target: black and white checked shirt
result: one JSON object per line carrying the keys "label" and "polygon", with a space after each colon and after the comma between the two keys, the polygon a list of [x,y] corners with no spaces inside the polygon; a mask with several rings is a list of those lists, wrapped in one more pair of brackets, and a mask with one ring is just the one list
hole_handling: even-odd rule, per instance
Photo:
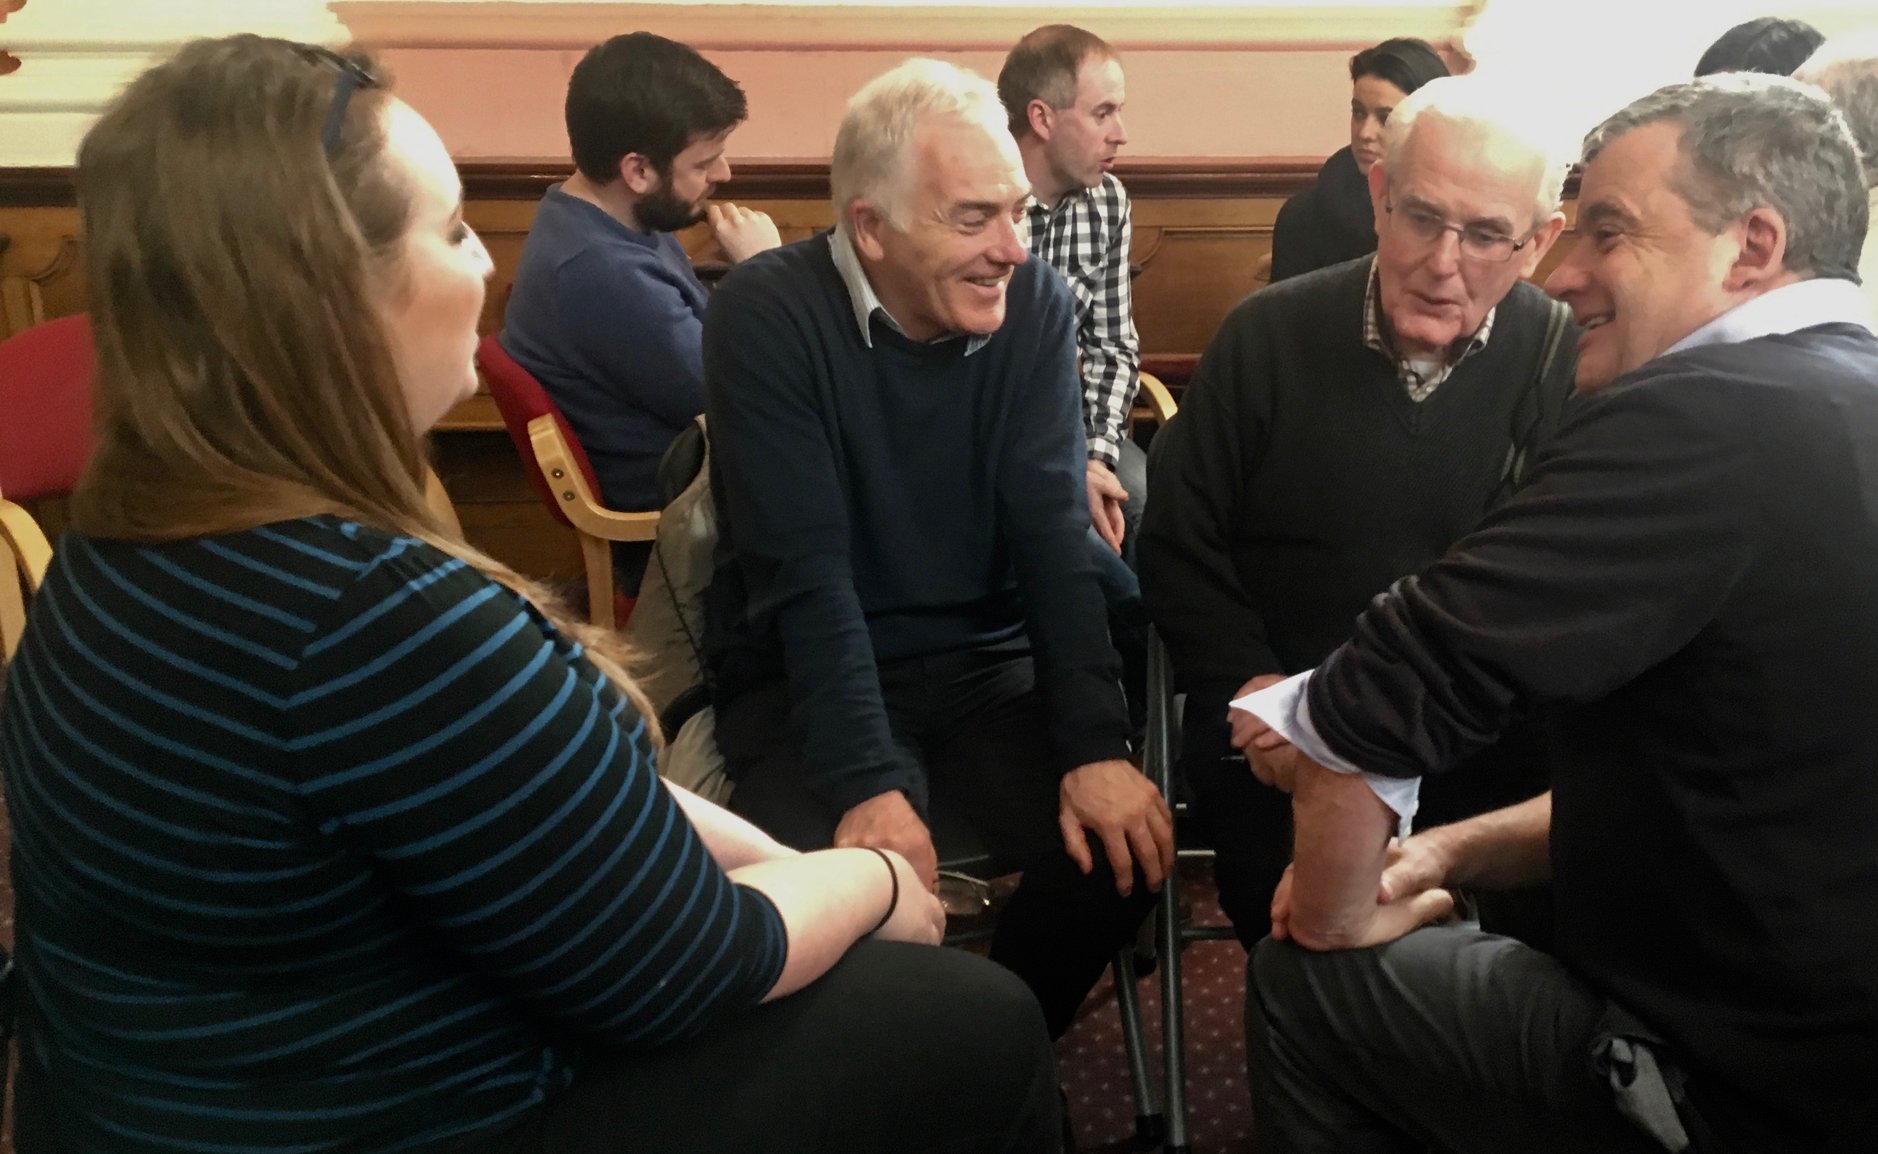
{"label": "black and white checked shirt", "polygon": [[1395,363],[1398,377],[1413,402],[1420,403],[1429,397],[1467,357],[1487,347],[1498,306],[1488,311],[1479,327],[1457,356],[1447,362],[1419,362],[1398,356],[1390,346],[1383,328],[1378,262],[1373,256],[1363,311],[1365,345]]}
{"label": "black and white checked shirt", "polygon": [[1080,371],[1084,387],[1084,412],[1089,456],[1113,467],[1117,463],[1128,414],[1138,387],[1139,341],[1133,320],[1129,269],[1132,223],[1130,200],[1120,181],[1109,173],[1097,187],[1067,192],[1052,209],[1033,201],[1027,212],[1030,252],[1062,273],[1076,301]]}

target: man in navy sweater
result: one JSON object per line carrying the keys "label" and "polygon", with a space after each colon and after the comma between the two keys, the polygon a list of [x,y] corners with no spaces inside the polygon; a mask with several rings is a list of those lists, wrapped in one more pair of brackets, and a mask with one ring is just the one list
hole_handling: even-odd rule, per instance
{"label": "man in navy sweater", "polygon": [[[645,32],[614,37],[590,50],[572,72],[566,98],[566,122],[577,173],[547,190],[521,253],[500,339],[504,349],[539,381],[561,408],[594,468],[606,504],[620,510],[658,508],[657,466],[670,441],[702,411],[701,326],[707,295],[674,233],[706,220],[733,263],[780,243],[775,226],[763,212],[707,203],[716,186],[732,175],[724,154],[729,135],[746,118],[746,99],[737,84],[688,46]],[[615,547],[618,583],[629,592],[637,588],[650,546],[625,543]]]}
{"label": "man in navy sweater", "polygon": [[[1259,776],[1294,793],[1296,862],[1272,904],[1272,937],[1254,952],[1247,996],[1260,1151],[1515,1150],[1838,1152],[1878,1147],[1878,711],[1878,347],[1855,275],[1868,212],[1858,153],[1843,121],[1817,91],[1781,78],[1741,74],[1668,87],[1623,109],[1587,137],[1576,246],[1548,283],[1581,322],[1575,405],[1520,492],[1434,564],[1373,602],[1348,642],[1314,671],[1255,694],[1254,711],[1290,742],[1257,759]],[[1420,775],[1442,772],[1531,707],[1546,711],[1557,741],[1552,794],[1388,845]],[[1554,953],[1462,928],[1414,929],[1449,906],[1445,885],[1512,885],[1550,877],[1557,907]]]}
{"label": "man in navy sweater", "polygon": [[793,846],[880,846],[904,853],[932,883],[940,855],[958,852],[946,825],[968,831],[1000,867],[1026,874],[999,923],[990,954],[1029,981],[1059,1037],[1111,953],[1130,938],[1173,862],[1172,818],[1157,791],[1127,760],[1129,726],[1090,546],[1073,300],[1059,276],[1028,256],[1019,229],[1030,191],[996,91],[978,76],[932,60],[912,60],[870,83],[849,103],[830,165],[838,228],[745,262],[723,281],[705,318],[704,353],[721,545],[706,617],[720,744],[735,784],[730,806]]}

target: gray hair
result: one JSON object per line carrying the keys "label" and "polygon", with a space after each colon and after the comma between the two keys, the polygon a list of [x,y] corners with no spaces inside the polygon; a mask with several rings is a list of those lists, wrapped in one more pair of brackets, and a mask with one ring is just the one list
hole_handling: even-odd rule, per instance
{"label": "gray hair", "polygon": [[1667,86],[1628,105],[1591,131],[1584,140],[1583,158],[1589,165],[1607,145],[1630,131],[1662,121],[1681,125],[1680,163],[1673,189],[1688,205],[1697,225],[1716,235],[1757,207],[1778,211],[1787,228],[1785,267],[1794,272],[1854,279],[1868,221],[1868,205],[1858,150],[1844,117],[1817,88],[1782,77],[1756,73],[1727,73]]}
{"label": "gray hair", "polygon": [[1863,32],[1830,39],[1794,74],[1795,78],[1822,88],[1845,117],[1861,154],[1867,188],[1878,187],[1878,32]]}
{"label": "gray hair", "polygon": [[1384,173],[1400,173],[1417,124],[1426,119],[1459,127],[1480,141],[1480,153],[1497,146],[1511,171],[1523,162],[1534,170],[1534,222],[1535,226],[1559,208],[1569,165],[1555,135],[1546,130],[1546,117],[1536,113],[1529,98],[1502,85],[1473,75],[1434,78],[1396,105],[1383,129]]}
{"label": "gray hair", "polygon": [[981,126],[995,139],[1002,137],[1016,156],[1016,145],[1009,132],[1006,113],[994,85],[976,73],[942,61],[912,57],[866,84],[849,101],[837,134],[831,161],[830,183],[838,228],[846,230],[847,208],[856,200],[865,200],[897,228],[903,227],[906,174],[913,140],[918,127],[931,117],[950,117]]}

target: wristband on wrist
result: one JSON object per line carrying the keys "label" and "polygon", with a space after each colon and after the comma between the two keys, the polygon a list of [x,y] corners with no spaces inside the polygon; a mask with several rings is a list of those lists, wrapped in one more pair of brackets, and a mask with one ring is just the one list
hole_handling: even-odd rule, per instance
{"label": "wristband on wrist", "polygon": [[889,904],[879,920],[864,936],[871,936],[881,930],[888,923],[896,909],[899,895],[899,883],[897,870],[892,861],[884,851],[875,847],[864,847],[877,855],[888,869],[891,886],[891,892]]}

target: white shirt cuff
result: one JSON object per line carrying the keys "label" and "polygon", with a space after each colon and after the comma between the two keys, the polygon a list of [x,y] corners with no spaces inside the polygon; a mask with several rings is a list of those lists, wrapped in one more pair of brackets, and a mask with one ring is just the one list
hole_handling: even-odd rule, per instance
{"label": "white shirt cuff", "polygon": [[1398,837],[1409,837],[1419,802],[1420,777],[1394,778],[1367,772],[1331,751],[1323,741],[1310,719],[1306,689],[1314,670],[1299,674],[1231,702],[1231,706],[1253,714],[1314,761],[1335,772],[1360,775],[1372,791],[1398,817]]}

